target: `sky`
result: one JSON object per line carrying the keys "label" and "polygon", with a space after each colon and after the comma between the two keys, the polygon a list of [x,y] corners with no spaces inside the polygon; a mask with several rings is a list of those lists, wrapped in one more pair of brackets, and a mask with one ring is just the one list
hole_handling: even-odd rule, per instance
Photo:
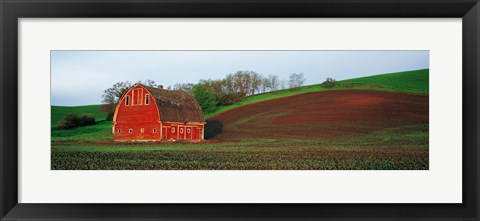
{"label": "sky", "polygon": [[328,77],[340,80],[379,74],[422,69],[429,68],[429,51],[51,51],[51,104],[61,106],[71,106],[95,104],[101,104],[103,91],[117,82],[124,81],[129,81],[133,83],[150,79],[165,87],[172,86],[177,83],[196,83],[201,79],[223,79],[227,74],[239,71],[254,71],[264,76],[274,74],[287,81],[291,73],[303,73],[306,78],[306,85],[321,83]]}

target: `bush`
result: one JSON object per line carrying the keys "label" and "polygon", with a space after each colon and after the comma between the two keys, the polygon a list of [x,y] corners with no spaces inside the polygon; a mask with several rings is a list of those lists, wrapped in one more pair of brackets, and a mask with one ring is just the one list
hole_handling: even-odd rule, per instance
{"label": "bush", "polygon": [[70,123],[63,119],[58,121],[56,126],[58,130],[59,129],[68,129],[73,127]]}
{"label": "bush", "polygon": [[80,126],[83,126],[92,125],[96,123],[94,115],[90,113],[84,113],[80,114],[74,113],[70,113],[72,114],[67,114],[63,119],[57,122],[57,128],[60,129],[68,129]]}
{"label": "bush", "polygon": [[327,78],[326,81],[325,81],[320,85],[325,88],[330,88],[336,86],[337,84],[336,80],[332,78]]}
{"label": "bush", "polygon": [[81,126],[94,125],[95,123],[95,118],[93,114],[89,113],[82,113],[84,114],[80,114],[79,118],[80,120],[79,122],[79,126]]}

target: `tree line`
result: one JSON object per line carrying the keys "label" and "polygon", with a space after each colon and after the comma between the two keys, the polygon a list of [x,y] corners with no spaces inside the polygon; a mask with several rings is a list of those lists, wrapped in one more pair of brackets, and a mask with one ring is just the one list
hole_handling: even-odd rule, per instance
{"label": "tree line", "polygon": [[[253,71],[238,71],[232,74],[228,74],[225,78],[216,80],[208,79],[203,79],[196,83],[178,83],[172,86],[174,90],[181,90],[191,94],[197,101],[205,114],[213,112],[219,106],[224,106],[236,103],[245,99],[249,96],[283,89],[300,87],[307,81],[303,73],[292,73],[287,80],[281,80],[277,75],[271,75],[265,76]],[[107,120],[111,120],[116,105],[123,96],[133,85],[132,82],[117,82],[112,87],[105,90],[102,96],[102,102],[106,105],[103,105],[102,110],[108,112]],[[151,80],[137,82],[148,86],[157,87],[156,81]],[[169,85],[166,89],[172,89]]]}
{"label": "tree line", "polygon": [[192,94],[197,98],[198,92],[206,96],[207,92],[213,94],[216,105],[224,106],[236,103],[246,98],[246,97],[287,88],[286,84],[288,83],[288,88],[294,88],[302,86],[305,83],[306,79],[302,73],[295,73],[291,74],[287,82],[274,75],[264,76],[253,71],[238,71],[233,74],[228,74],[224,79],[212,80],[210,79],[206,80],[202,79],[196,84],[189,83],[181,84],[174,84],[173,89],[178,90],[182,90]]}

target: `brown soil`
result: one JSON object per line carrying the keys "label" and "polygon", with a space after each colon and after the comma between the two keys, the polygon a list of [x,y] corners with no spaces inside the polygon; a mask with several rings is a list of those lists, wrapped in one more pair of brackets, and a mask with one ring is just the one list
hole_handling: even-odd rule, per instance
{"label": "brown soil", "polygon": [[[405,125],[422,124],[428,124],[429,118],[429,95],[417,95],[392,92],[360,90],[339,90],[336,91],[313,92],[255,103],[231,110],[213,117],[207,121],[206,130],[207,136],[222,140],[241,139],[246,137],[275,138],[289,136],[312,137],[331,137],[359,135],[365,134],[375,130]],[[212,136],[210,131],[216,131]]]}

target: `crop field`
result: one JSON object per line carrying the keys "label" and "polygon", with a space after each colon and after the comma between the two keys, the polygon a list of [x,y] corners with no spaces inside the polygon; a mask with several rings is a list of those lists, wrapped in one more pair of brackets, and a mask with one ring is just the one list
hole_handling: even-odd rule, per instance
{"label": "crop field", "polygon": [[339,139],[259,139],[249,139],[238,142],[212,142],[193,144],[182,143],[164,144],[78,144],[52,145],[52,170],[59,170],[423,170],[428,169],[428,134],[424,125],[413,125],[403,128],[397,128],[370,134],[364,137],[354,137]]}

